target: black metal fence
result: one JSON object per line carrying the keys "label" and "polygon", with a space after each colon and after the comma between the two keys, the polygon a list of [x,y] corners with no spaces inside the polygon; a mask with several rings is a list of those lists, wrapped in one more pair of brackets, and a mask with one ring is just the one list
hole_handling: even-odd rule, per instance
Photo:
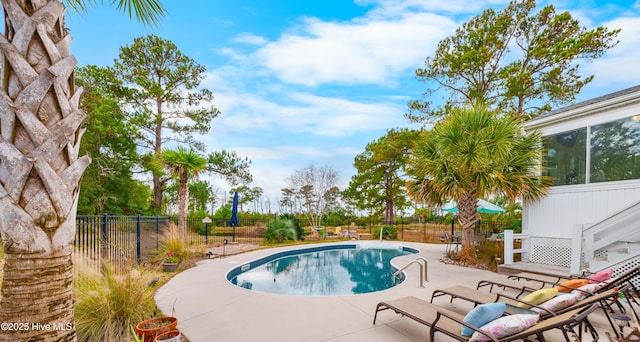
{"label": "black metal fence", "polygon": [[[105,214],[94,216],[76,216],[76,238],[74,243],[75,253],[81,257],[92,266],[100,266],[102,261],[106,260],[117,271],[126,270],[131,265],[146,259],[151,255],[159,250],[164,236],[169,234],[172,225],[177,225],[177,218],[166,216],[117,216]],[[186,232],[181,233],[181,239],[191,246],[222,243],[226,240],[232,242],[257,243],[263,239],[266,222],[255,219],[240,219],[238,227],[228,227],[228,220],[222,219],[200,220],[188,219]]]}
{"label": "black metal fence", "polygon": [[[462,231],[462,226],[455,220],[447,223],[439,222],[403,223],[398,223],[392,226],[397,230],[397,239],[402,241],[433,243],[441,242],[445,233],[449,233],[451,237]],[[506,228],[510,227],[511,223],[507,222],[485,221],[479,221],[475,229],[476,240],[482,240],[488,237],[493,233],[500,232]],[[380,236],[372,236],[380,231],[381,227],[386,226],[383,224],[374,224],[362,229],[358,229],[359,232],[367,232],[372,234],[371,239],[376,239]]]}
{"label": "black metal fence", "polygon": [[[172,226],[177,226],[178,218],[167,216],[117,216],[105,214],[94,216],[76,216],[77,227],[74,245],[76,254],[83,257],[86,262],[93,266],[99,267],[105,259],[118,271],[126,270],[132,265],[148,258],[159,250],[164,236],[170,232]],[[190,246],[203,246],[234,242],[243,243],[259,243],[263,241],[269,218],[261,219],[240,219],[237,227],[229,227],[229,219],[188,219],[186,230],[180,237]],[[445,232],[461,231],[460,225],[455,221],[451,223],[416,223],[406,224],[402,223],[395,225],[398,240],[418,242],[440,243]],[[480,222],[476,228],[476,236],[486,238],[493,232],[501,231],[507,223],[485,221]],[[376,239],[375,233],[380,231],[381,225],[371,225],[367,227],[357,227],[359,235],[365,238]],[[342,226],[341,231],[355,229],[356,227]]]}

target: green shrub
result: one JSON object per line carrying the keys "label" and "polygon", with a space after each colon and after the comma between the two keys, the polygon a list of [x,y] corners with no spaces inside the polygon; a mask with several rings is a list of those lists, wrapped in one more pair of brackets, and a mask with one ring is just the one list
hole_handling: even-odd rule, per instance
{"label": "green shrub", "polygon": [[367,227],[368,226],[370,221],[368,218],[364,217],[357,217],[353,219],[353,221],[358,227],[363,228]]}
{"label": "green shrub", "polygon": [[270,243],[281,242],[285,240],[297,240],[298,236],[294,220],[281,218],[279,217],[269,221],[268,227],[264,234],[266,241]]}
{"label": "green shrub", "polygon": [[288,214],[282,214],[278,217],[282,219],[287,219],[292,221],[295,227],[296,232],[297,236],[297,239],[302,240],[304,240],[304,236],[308,234],[305,230],[301,227],[299,219],[295,217],[295,215],[287,213]]}
{"label": "green shrub", "polygon": [[385,225],[386,226],[379,227],[375,227],[372,232],[372,239],[379,239],[381,230],[383,230],[382,237],[383,239],[396,240],[398,236],[397,230],[395,226]]}
{"label": "green shrub", "polygon": [[503,230],[506,229],[511,229],[515,232],[513,233],[522,233],[522,218],[514,217],[509,220],[509,222],[508,226],[504,227]]}
{"label": "green shrub", "polygon": [[74,269],[75,273],[73,286],[75,299],[74,316],[78,341],[120,341],[131,340],[130,328],[145,319],[151,317],[156,310],[151,291],[147,285],[148,280],[135,270],[123,275],[115,275],[109,267],[104,267],[103,273],[93,269],[80,260],[74,260]]}

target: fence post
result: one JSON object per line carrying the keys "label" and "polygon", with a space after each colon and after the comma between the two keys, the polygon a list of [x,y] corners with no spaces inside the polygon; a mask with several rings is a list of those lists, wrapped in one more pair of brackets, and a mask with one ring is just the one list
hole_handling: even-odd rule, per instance
{"label": "fence post", "polygon": [[101,229],[102,227],[101,231],[100,248],[101,252],[100,259],[102,264],[105,259],[108,259],[108,214],[104,213],[102,216]]}
{"label": "fence post", "polygon": [[212,222],[212,220],[207,216],[201,221],[205,223],[205,244],[208,245],[208,235],[209,233],[208,224]]}
{"label": "fence post", "polygon": [[136,259],[139,264],[141,260],[141,218],[140,214],[137,215],[136,228]]}
{"label": "fence post", "polygon": [[156,222],[155,226],[156,230],[156,250],[160,249],[159,248],[159,217],[157,214],[156,218]]}
{"label": "fence post", "polygon": [[423,232],[424,242],[427,243],[428,241],[427,242],[427,237],[426,222],[425,222],[423,226]]}
{"label": "fence post", "polygon": [[508,229],[504,231],[504,236],[503,240],[504,246],[504,264],[507,265],[512,265],[513,263],[513,255],[514,251],[513,244],[514,240],[513,231]]}
{"label": "fence post", "polygon": [[574,224],[572,238],[571,256],[570,263],[570,275],[577,275],[581,274],[582,258],[583,232],[584,226],[580,224]]}

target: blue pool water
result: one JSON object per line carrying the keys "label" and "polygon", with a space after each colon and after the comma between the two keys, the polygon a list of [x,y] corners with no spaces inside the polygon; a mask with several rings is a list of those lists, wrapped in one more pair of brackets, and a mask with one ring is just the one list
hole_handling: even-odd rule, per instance
{"label": "blue pool water", "polygon": [[393,281],[392,274],[397,270],[391,265],[390,260],[398,256],[417,253],[417,250],[406,247],[385,248],[371,247],[362,248],[357,245],[334,245],[309,248],[277,253],[255,261],[241,265],[228,272],[227,278],[231,283],[250,290],[280,294],[295,295],[315,295],[322,296],[359,294],[373,292],[387,289],[402,282],[404,277]]}

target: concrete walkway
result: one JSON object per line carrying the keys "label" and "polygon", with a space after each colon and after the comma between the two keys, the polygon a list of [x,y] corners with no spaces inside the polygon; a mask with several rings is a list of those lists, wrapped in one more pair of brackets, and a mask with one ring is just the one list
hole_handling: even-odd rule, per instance
{"label": "concrete walkway", "polygon": [[[341,296],[294,296],[270,294],[247,290],[233,285],[226,280],[225,275],[228,270],[243,263],[280,251],[302,248],[299,246],[258,250],[199,262],[196,266],[177,275],[157,291],[155,298],[157,304],[164,314],[177,316],[178,328],[190,342],[209,341],[240,342],[245,341],[313,342],[318,341],[353,342],[381,342],[428,341],[429,331],[427,327],[389,311],[379,313],[376,325],[372,324],[376,304],[381,301],[394,299],[409,295],[428,300],[435,289],[461,285],[475,288],[479,280],[497,277],[495,272],[444,264],[438,260],[444,255],[445,245],[401,242],[401,244],[421,250],[419,256],[428,260],[428,281],[423,289],[419,287],[419,266],[412,266],[407,269],[407,279],[401,284],[390,289],[368,294]],[[464,313],[472,308],[469,303],[458,300],[451,304],[445,298],[438,298],[435,303]],[[418,256],[410,255],[396,258],[391,262],[397,267],[402,267]],[[548,334],[547,341],[563,341],[562,335]],[[442,334],[437,340],[449,341]],[[600,340],[607,340],[603,332]],[[395,244],[399,242],[382,242]]]}

